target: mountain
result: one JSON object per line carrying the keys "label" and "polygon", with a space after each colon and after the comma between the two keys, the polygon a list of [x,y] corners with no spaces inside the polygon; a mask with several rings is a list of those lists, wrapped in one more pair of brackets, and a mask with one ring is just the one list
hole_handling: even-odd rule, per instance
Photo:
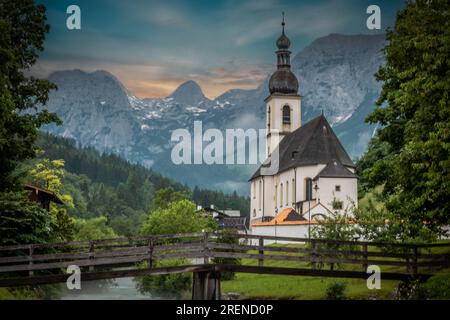
{"label": "mountain", "polygon": [[[212,100],[205,97],[199,85],[192,80],[185,82],[166,98],[140,99],[134,96],[112,75],[105,71],[87,73],[79,70],[55,72],[48,79],[58,85],[58,90],[51,93],[46,108],[57,113],[65,123],[60,127],[49,126],[44,129],[55,134],[72,138],[84,145],[92,146],[99,150],[120,154],[133,163],[139,163],[183,183],[231,192],[235,190],[242,194],[248,194],[249,189],[247,181],[255,169],[256,165],[174,165],[171,160],[171,151],[174,144],[170,139],[173,129],[186,128],[192,133],[194,120],[202,120],[204,132],[208,127],[223,130],[227,128],[265,128],[265,107],[264,98],[268,96],[268,78],[258,88],[251,90],[233,89]],[[384,60],[382,49],[385,45],[385,35],[344,35],[333,34],[316,40],[292,58],[292,69],[299,79],[302,102],[302,118],[304,123],[323,111],[344,146],[352,158],[358,157],[365,149],[376,127],[364,123],[364,118],[372,110],[381,86],[375,80],[374,75]]]}
{"label": "mountain", "polygon": [[196,188],[190,188],[138,164],[132,164],[117,155],[100,154],[94,147],[80,147],[74,140],[43,133],[39,136],[38,145],[43,152],[39,154],[39,158],[58,159],[64,159],[64,164],[65,173],[62,178],[62,194],[69,194],[73,197],[74,207],[66,208],[72,217],[89,218],[104,216],[108,216],[108,223],[118,235],[135,235],[139,233],[143,222],[148,213],[152,208],[152,202],[157,192],[164,188],[170,188],[176,191],[184,193],[197,204],[207,208],[212,204],[221,209],[232,208],[240,211],[244,216],[249,213],[249,199],[236,194],[226,195],[220,192]]}
{"label": "mountain", "polygon": [[173,99],[174,102],[195,106],[193,105],[202,105],[210,101],[204,95],[199,85],[193,80],[189,80],[179,86],[172,94],[167,97],[169,99]]}

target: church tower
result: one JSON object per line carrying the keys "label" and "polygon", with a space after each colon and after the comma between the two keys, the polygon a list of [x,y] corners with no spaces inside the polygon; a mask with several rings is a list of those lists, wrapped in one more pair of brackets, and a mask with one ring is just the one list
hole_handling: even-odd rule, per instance
{"label": "church tower", "polygon": [[267,138],[266,143],[268,156],[271,154],[283,137],[301,127],[301,97],[298,93],[298,89],[299,85],[296,77],[290,69],[290,41],[285,34],[285,27],[284,14],[283,12],[282,29],[282,33],[276,43],[278,50],[276,51],[277,57],[277,69],[272,75],[269,81],[269,86],[270,96],[265,99],[266,105],[266,120]]}

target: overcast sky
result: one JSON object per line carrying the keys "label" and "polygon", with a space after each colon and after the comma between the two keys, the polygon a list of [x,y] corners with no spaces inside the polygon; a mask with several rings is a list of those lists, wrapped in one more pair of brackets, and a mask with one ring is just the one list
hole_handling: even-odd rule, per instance
{"label": "overcast sky", "polygon": [[[232,88],[255,88],[275,66],[275,42],[281,31],[281,12],[286,11],[286,32],[292,43],[291,49],[294,55],[315,39],[332,33],[355,34],[372,34],[383,32],[394,24],[396,12],[404,6],[404,0],[299,0],[295,1],[257,0],[198,0],[194,1],[94,0],[40,0],[46,5],[48,19],[51,29],[45,44],[45,50],[33,72],[43,77],[56,70],[79,69],[89,71],[104,69],[114,74],[134,94],[140,97],[162,97],[167,95],[183,82],[192,79],[199,83],[208,97],[212,98]],[[382,31],[368,30],[366,26],[366,8],[372,4],[380,5],[382,17]],[[71,3],[81,7],[81,30],[68,30],[66,26],[67,8]]]}

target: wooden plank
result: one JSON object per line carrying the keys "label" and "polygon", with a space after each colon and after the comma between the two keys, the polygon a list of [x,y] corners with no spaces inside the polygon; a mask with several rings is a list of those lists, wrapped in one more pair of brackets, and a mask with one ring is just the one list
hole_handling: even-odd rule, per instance
{"label": "wooden plank", "polygon": [[29,265],[0,266],[0,273],[6,272],[10,272],[35,270],[44,270],[66,268],[70,265],[85,266],[103,266],[120,264],[127,263],[133,263],[140,262],[146,259],[150,256],[147,254],[144,254],[135,256],[125,257],[104,258],[89,260],[78,260],[48,263],[44,263]]}
{"label": "wooden plank", "polygon": [[[259,260],[260,259],[270,260],[289,261],[311,261],[311,256],[296,256],[276,255],[244,253],[234,252],[222,252],[214,251],[210,253],[210,257],[221,258],[243,258]],[[365,261],[361,259],[352,259],[342,258],[340,259],[321,257],[320,256],[315,258],[314,262],[328,263],[351,264],[361,264]],[[405,262],[401,261],[372,260],[368,260],[368,264],[388,265],[397,266],[406,266]]]}
{"label": "wooden plank", "polygon": [[[225,272],[229,271],[236,272],[245,273],[268,274],[282,275],[301,276],[335,277],[342,278],[357,278],[366,279],[369,275],[365,272],[357,271],[333,270],[335,271],[328,270],[297,268],[273,267],[263,267],[239,265],[217,265],[213,268],[218,271]],[[381,277],[386,280],[406,280],[412,277],[408,274],[384,272]],[[418,274],[417,278],[423,281],[432,276],[429,274]]]}
{"label": "wooden plank", "polygon": [[[183,266],[161,267],[149,269],[137,269],[121,270],[109,271],[83,272],[81,275],[81,281],[88,281],[106,279],[111,279],[127,277],[137,277],[149,275],[159,275],[179,273],[199,272],[211,270],[211,266],[197,265],[181,265]],[[59,274],[55,275],[37,276],[27,278],[24,277],[20,278],[9,278],[11,279],[0,278],[0,287],[12,287],[30,285],[61,283],[66,282],[70,274]]]}

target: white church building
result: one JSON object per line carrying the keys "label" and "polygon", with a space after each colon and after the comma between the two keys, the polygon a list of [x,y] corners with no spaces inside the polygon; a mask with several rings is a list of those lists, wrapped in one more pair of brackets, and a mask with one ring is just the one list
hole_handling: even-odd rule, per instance
{"label": "white church building", "polygon": [[[250,180],[251,185],[250,226],[252,234],[297,237],[307,237],[310,225],[335,213],[341,213],[357,205],[357,192],[358,178],[355,172],[355,166],[323,114],[302,125],[301,118],[301,97],[298,93],[299,86],[297,78],[290,69],[290,41],[285,34],[283,19],[281,36],[277,39],[277,69],[270,78],[269,85],[270,96],[266,98],[266,125],[267,133],[266,142],[268,158],[253,175]],[[273,167],[276,161],[277,169],[269,173],[265,169]]]}

